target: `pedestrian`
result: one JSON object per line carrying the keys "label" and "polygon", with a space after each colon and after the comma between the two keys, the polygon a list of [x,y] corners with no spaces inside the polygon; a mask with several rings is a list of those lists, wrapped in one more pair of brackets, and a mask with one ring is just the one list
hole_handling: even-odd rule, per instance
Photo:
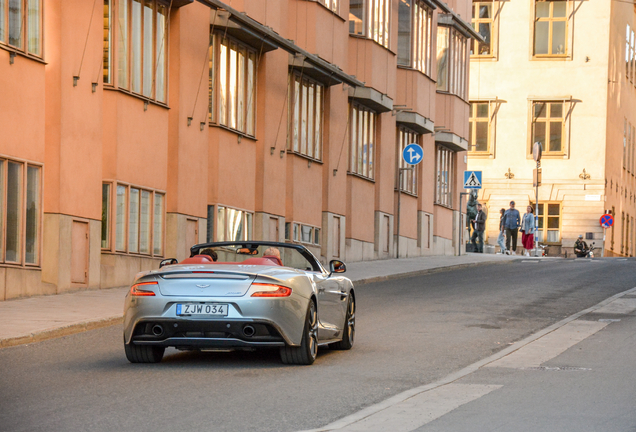
{"label": "pedestrian", "polygon": [[507,251],[505,245],[505,237],[503,229],[503,219],[505,211],[505,209],[501,207],[500,211],[499,232],[497,240],[497,242],[500,248],[500,254],[505,254]]}
{"label": "pedestrian", "polygon": [[510,200],[510,208],[504,212],[503,228],[505,229],[506,237],[506,248],[512,255],[516,255],[517,239],[518,234],[518,230],[521,220],[520,216],[519,211],[515,209],[515,202]]}
{"label": "pedestrian", "polygon": [[587,244],[583,239],[583,235],[580,234],[574,246],[574,251],[576,255],[578,258],[585,257],[586,257],[589,251],[589,248]]}
{"label": "pedestrian", "polygon": [[534,245],[535,221],[532,206],[528,205],[527,208],[527,212],[523,215],[521,224],[522,238],[522,243],[525,250],[524,255],[526,256],[530,256],[530,250],[532,250]]}
{"label": "pedestrian", "polygon": [[[483,235],[485,228],[485,223],[487,218],[486,214],[482,210],[482,205],[477,203],[477,213],[474,220],[470,221],[473,227],[473,233],[471,237],[471,241],[473,246],[473,251],[479,253],[483,253],[484,246]],[[479,247],[476,243],[475,239],[479,239]]]}

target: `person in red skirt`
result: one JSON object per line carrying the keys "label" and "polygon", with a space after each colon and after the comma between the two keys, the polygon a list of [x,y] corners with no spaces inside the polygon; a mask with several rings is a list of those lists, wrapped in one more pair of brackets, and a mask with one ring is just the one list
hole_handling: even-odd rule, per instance
{"label": "person in red skirt", "polygon": [[530,256],[530,252],[534,247],[535,220],[532,206],[528,205],[527,208],[527,212],[523,215],[521,223],[522,241],[523,246],[525,250],[524,256]]}

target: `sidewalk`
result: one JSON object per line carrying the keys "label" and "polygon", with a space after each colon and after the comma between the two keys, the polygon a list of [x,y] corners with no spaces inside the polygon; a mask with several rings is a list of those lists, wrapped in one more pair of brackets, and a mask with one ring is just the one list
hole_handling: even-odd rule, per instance
{"label": "sidewalk", "polygon": [[[128,287],[101,290],[81,291],[71,293],[12,300],[0,302],[0,348],[30,343],[81,332],[122,322],[123,303]],[[421,275],[438,271],[484,264],[507,262],[524,257],[487,254],[469,254],[459,256],[437,256],[356,262],[348,264],[346,275],[358,286],[369,283],[398,278]]]}

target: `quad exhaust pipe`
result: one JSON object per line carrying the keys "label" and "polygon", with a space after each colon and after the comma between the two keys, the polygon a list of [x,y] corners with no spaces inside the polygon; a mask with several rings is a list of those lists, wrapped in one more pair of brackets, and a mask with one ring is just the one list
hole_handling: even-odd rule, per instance
{"label": "quad exhaust pipe", "polygon": [[253,326],[249,325],[245,325],[243,328],[243,334],[247,337],[252,337],[255,333],[255,329]]}
{"label": "quad exhaust pipe", "polygon": [[164,331],[163,327],[161,325],[157,324],[153,326],[151,330],[154,336],[159,336],[163,335]]}

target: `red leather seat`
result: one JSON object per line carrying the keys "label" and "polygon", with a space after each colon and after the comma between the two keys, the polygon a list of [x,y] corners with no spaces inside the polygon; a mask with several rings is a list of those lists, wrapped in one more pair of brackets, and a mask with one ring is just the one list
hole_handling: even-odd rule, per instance
{"label": "red leather seat", "polygon": [[179,264],[213,264],[214,262],[212,258],[208,255],[195,255],[195,256],[187,258],[181,261]]}

